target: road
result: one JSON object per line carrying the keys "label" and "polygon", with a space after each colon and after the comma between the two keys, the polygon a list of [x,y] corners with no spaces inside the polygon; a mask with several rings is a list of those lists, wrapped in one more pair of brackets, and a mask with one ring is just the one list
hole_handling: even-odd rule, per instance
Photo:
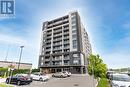
{"label": "road", "polygon": [[63,78],[55,78],[51,77],[49,81],[45,82],[34,81],[29,85],[15,86],[16,87],[96,87],[94,86],[93,85],[93,81],[95,86],[97,82],[98,81],[91,79],[93,78],[88,75],[72,75],[71,77]]}

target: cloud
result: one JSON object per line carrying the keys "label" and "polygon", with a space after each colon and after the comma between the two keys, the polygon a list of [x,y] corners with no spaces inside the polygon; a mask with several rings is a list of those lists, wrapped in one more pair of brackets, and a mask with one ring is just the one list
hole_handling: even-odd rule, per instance
{"label": "cloud", "polygon": [[0,43],[10,44],[21,45],[27,45],[27,42],[21,38],[16,36],[6,35],[8,34],[0,34]]}
{"label": "cloud", "polygon": [[104,61],[108,66],[108,68],[116,68],[129,67],[130,65],[129,61],[130,63],[129,57],[130,59],[130,55],[127,53],[123,52],[119,53],[121,52],[114,52],[116,53],[111,53],[106,55],[102,55],[103,59],[104,57]]}
{"label": "cloud", "polygon": [[129,47],[130,49],[130,34],[129,34],[124,37],[117,41],[116,42],[115,46],[111,49],[111,51],[104,54],[101,54],[103,58],[103,59],[110,69],[111,68],[116,68],[129,67],[130,65],[130,52],[129,54],[130,50]]}

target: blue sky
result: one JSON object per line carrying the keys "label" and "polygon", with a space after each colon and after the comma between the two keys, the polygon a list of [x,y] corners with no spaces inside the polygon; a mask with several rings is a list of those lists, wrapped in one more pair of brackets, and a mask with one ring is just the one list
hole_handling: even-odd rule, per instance
{"label": "blue sky", "polygon": [[102,57],[104,61],[108,66],[109,68],[113,68],[128,67],[130,66],[130,17],[130,7],[129,5],[130,1],[128,0],[75,0],[25,0],[27,1],[19,0],[15,0],[16,8],[15,14],[15,18],[0,18],[0,60],[4,60],[6,55],[7,49],[9,48],[8,60],[11,61],[18,61],[20,50],[20,45],[24,45],[23,53],[21,62],[26,62],[33,63],[33,67],[37,67],[38,63],[38,58],[40,47],[40,41],[42,25],[43,22],[67,14],[71,11],[76,10],[78,11],[81,17],[81,19],[89,35],[90,40],[92,45],[93,52],[94,54],[98,54]]}

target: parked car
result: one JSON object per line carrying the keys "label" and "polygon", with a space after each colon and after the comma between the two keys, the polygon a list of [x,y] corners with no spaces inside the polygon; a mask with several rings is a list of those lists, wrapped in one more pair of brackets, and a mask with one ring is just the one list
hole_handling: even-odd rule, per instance
{"label": "parked car", "polygon": [[17,76],[21,76],[20,75],[30,79],[32,83],[33,79],[30,75],[31,74],[16,74]]}
{"label": "parked car", "polygon": [[32,78],[25,76],[21,74],[16,74],[15,76],[11,76],[6,79],[6,83],[9,84],[9,83],[14,84],[20,85],[25,84],[30,84],[32,82]]}
{"label": "parked car", "polygon": [[112,74],[116,73],[113,71],[107,71],[107,75],[106,73],[108,79],[110,79]]}
{"label": "parked car", "polygon": [[63,78],[68,77],[68,75],[62,72],[58,72],[56,73],[55,73],[51,76],[54,77],[59,77]]}
{"label": "parked car", "polygon": [[130,77],[126,74],[112,74],[111,81],[110,79],[111,87],[130,87]]}
{"label": "parked car", "polygon": [[67,75],[69,78],[71,76],[71,72],[67,71],[63,71],[63,73]]}
{"label": "parked car", "polygon": [[33,73],[35,74],[31,74],[32,79],[35,80],[41,81],[45,81],[49,80],[49,76],[38,73]]}

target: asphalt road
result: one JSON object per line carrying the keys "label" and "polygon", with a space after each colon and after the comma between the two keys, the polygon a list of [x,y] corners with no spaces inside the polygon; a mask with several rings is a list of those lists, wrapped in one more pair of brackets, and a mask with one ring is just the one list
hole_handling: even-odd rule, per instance
{"label": "asphalt road", "polygon": [[[72,75],[71,77],[63,78],[57,78],[51,77],[49,81],[46,82],[34,81],[30,84],[29,85],[15,86],[16,87],[95,87],[95,86],[97,83],[97,81],[96,80],[92,80],[94,79],[88,75]],[[93,85],[94,82],[94,86]]]}

